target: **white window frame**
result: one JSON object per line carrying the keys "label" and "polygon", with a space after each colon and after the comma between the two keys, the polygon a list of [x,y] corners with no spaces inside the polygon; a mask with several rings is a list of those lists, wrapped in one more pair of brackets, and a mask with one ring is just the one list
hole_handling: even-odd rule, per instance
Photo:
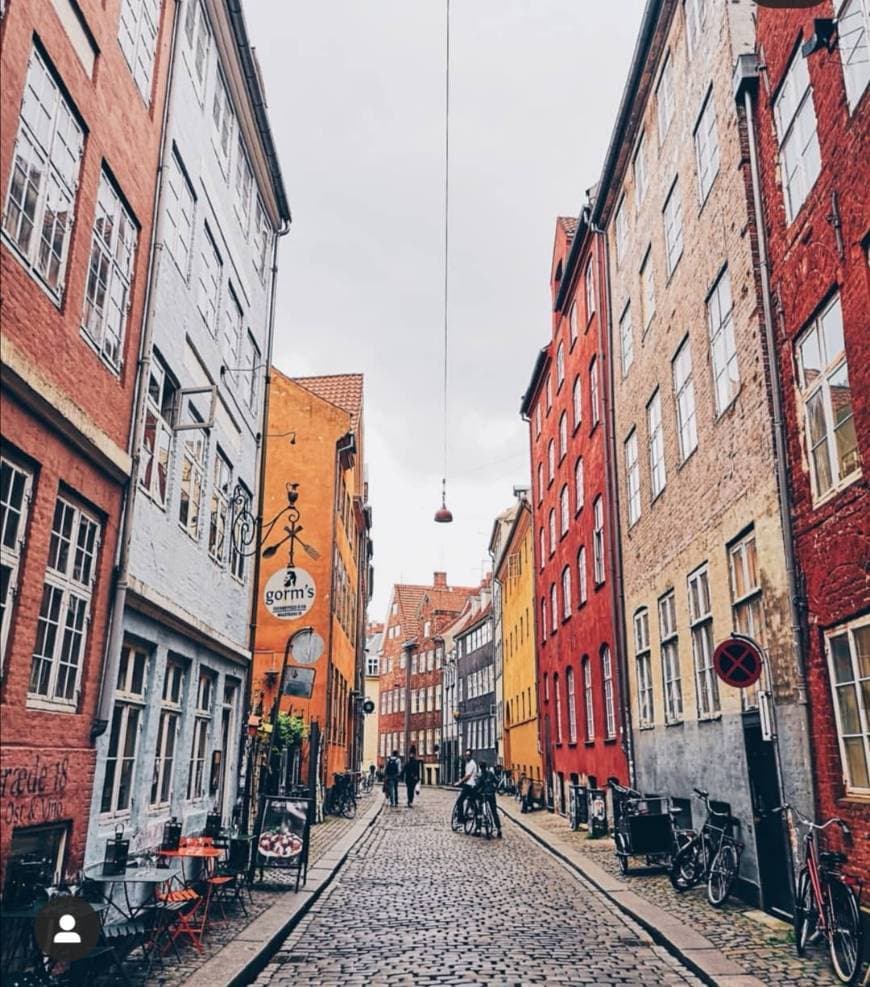
{"label": "white window frame", "polygon": [[535,436],[540,436],[542,429],[542,415],[540,402],[537,402],[535,408],[534,416],[535,428]]}
{"label": "white window frame", "polygon": [[603,498],[599,495],[595,500],[593,506],[593,575],[596,586],[601,585],[605,582],[605,560]]}
{"label": "white window frame", "polygon": [[665,56],[656,91],[657,121],[658,138],[660,147],[664,142],[674,117],[674,109],[673,66],[671,53],[669,50]]}
{"label": "white window frame", "polygon": [[197,307],[210,334],[215,337],[217,333],[218,316],[223,275],[223,261],[215,241],[207,224],[204,224],[200,247],[200,268],[198,276]]}
{"label": "white window frame", "polygon": [[666,252],[667,269],[668,279],[672,276],[682,255],[683,249],[682,203],[680,186],[678,177],[670,187],[662,212]]}
{"label": "white window frame", "polygon": [[870,3],[866,0],[834,0],[834,11],[837,18],[837,46],[842,64],[847,101],[850,113],[854,111],[861,99],[870,80]]}
{"label": "white window frame", "polygon": [[188,4],[185,19],[185,31],[190,52],[189,68],[194,82],[194,88],[201,106],[203,105],[207,79],[211,38],[211,32],[201,0],[188,0]]}
{"label": "white window frame", "polygon": [[[174,432],[175,404],[179,392],[167,368],[159,356],[153,353],[151,361],[148,392],[146,396],[145,417],[139,474],[140,487],[155,504],[165,511],[168,502]],[[162,469],[163,487],[161,492],[161,465]]]}
{"label": "white window frame", "polygon": [[640,270],[641,307],[643,334],[648,330],[656,311],[655,284],[654,269],[651,244],[647,249]]}
{"label": "white window frame", "polygon": [[652,679],[650,642],[649,637],[649,616],[647,607],[643,607],[636,611],[633,617],[635,653],[635,665],[637,681],[639,728],[648,728],[654,726],[654,703]]}
{"label": "white window frame", "polygon": [[578,739],[577,726],[576,691],[575,676],[574,669],[569,666],[566,670],[565,678],[566,690],[566,697],[568,716],[568,742],[571,744],[576,744]]}
{"label": "white window frame", "polygon": [[195,711],[192,734],[186,797],[188,801],[197,801],[206,797],[208,785],[206,774],[216,683],[216,675],[201,668],[198,678]]}
{"label": "white window frame", "polygon": [[123,365],[123,352],[130,305],[131,288],[139,229],[106,171],[102,169],[97,199],[81,323],[83,333],[110,368],[117,373]]}
{"label": "white window frame", "polygon": [[550,601],[551,621],[550,626],[553,633],[557,632],[558,626],[558,612],[557,589],[555,583],[551,583],[550,590]]}
{"label": "white window frame", "polygon": [[667,482],[660,389],[656,388],[646,407],[648,438],[648,451],[650,478],[651,501],[655,500],[664,490]]}
{"label": "white window frame", "polygon": [[[835,426],[835,410],[831,392],[833,380],[843,394],[848,391],[848,364],[845,349],[841,303],[839,294],[835,294],[822,308],[796,340],[794,346],[797,368],[797,380],[803,411],[804,444],[809,467],[814,503],[820,502],[853,482],[862,475],[856,440],[849,452],[854,458],[854,467],[847,472],[843,471],[838,453],[837,431],[850,423],[853,439],[855,431],[852,403],[850,397],[848,414]],[[810,368],[815,377],[811,378],[805,355],[813,342],[819,366]],[[825,457],[830,483],[823,487],[819,467],[821,455]],[[818,435],[818,424],[823,424],[824,432]],[[840,412],[846,405],[840,400]]]}
{"label": "white window frame", "polygon": [[[208,455],[208,434],[203,428],[193,428],[186,432],[180,452],[181,468],[179,510],[179,526],[195,541],[199,540],[205,488],[205,472]],[[193,405],[189,403],[188,412],[194,421],[202,421]]]}
{"label": "white window frame", "polygon": [[626,377],[633,363],[633,332],[630,303],[625,306],[619,322],[621,363],[622,377]]}
{"label": "white window frame", "polygon": [[578,607],[586,603],[588,599],[588,584],[585,545],[581,545],[578,551],[577,559],[578,579]]}
{"label": "white window frame", "polygon": [[573,610],[573,603],[571,581],[571,570],[570,566],[564,566],[562,573],[562,590],[563,600],[562,615],[563,621],[571,617]]}
{"label": "white window frame", "polygon": [[[101,525],[98,519],[65,494],[57,496],[52,524],[48,560],[46,566],[29,682],[27,705],[36,708],[44,705],[74,711],[78,704],[81,676],[87,653],[93,590],[99,566]],[[57,601],[57,608],[51,608],[52,601]]]}
{"label": "white window frame", "polygon": [[121,5],[118,28],[118,42],[138,89],[146,104],[150,106],[153,75],[156,53],[161,11],[161,0],[121,0]]}
{"label": "white window frame", "polygon": [[[109,729],[109,740],[106,751],[99,816],[105,818],[129,816],[135,792],[137,754],[145,716],[150,657],[143,648],[125,642],[118,673],[112,719]],[[121,780],[124,773],[125,764],[129,768],[126,805],[119,805],[121,790]],[[136,668],[141,668],[141,691],[134,690]],[[116,751],[112,755],[113,742]]]}
{"label": "white window frame", "polygon": [[585,502],[585,473],[583,457],[579,457],[575,464],[574,476],[575,498],[575,512],[579,512],[583,507]]}
{"label": "white window frame", "polygon": [[712,85],[707,94],[693,132],[698,173],[699,201],[702,205],[706,201],[720,166],[720,159],[714,99]]}
{"label": "white window frame", "polygon": [[[870,709],[864,705],[863,696],[867,690],[867,675],[862,678],[857,651],[856,633],[868,627],[868,619],[866,615],[858,619],[825,632],[825,650],[832,692],[832,699],[844,784],[847,794],[865,796],[870,792],[870,786],[857,785],[851,773],[847,750],[847,741],[861,741],[866,771],[870,774]],[[847,689],[852,693],[859,726],[859,732],[846,732],[841,706],[838,700],[838,692]],[[851,679],[844,679],[835,661],[832,646],[832,640],[845,636],[848,647]]]}
{"label": "white window frame", "polygon": [[601,650],[602,676],[602,685],[604,698],[606,739],[613,739],[616,735],[616,727],[612,659],[610,648],[605,644]]}
{"label": "white window frame", "polygon": [[544,496],[544,486],[543,463],[539,462],[537,465],[537,478],[538,504],[541,504]]}
{"label": "white window frame", "polygon": [[551,410],[553,402],[553,396],[552,379],[549,373],[546,378],[545,385],[546,408],[547,414]]}
{"label": "white window frame", "polygon": [[572,390],[572,400],[573,426],[575,430],[579,427],[582,421],[582,377],[578,374],[575,378]]}
{"label": "white window frame", "polygon": [[663,691],[666,723],[675,723],[683,720],[683,705],[677,629],[675,593],[671,590],[659,599],[658,605]]}
{"label": "white window frame", "polygon": [[591,417],[593,429],[599,423],[600,419],[599,394],[599,383],[598,362],[597,357],[594,357],[590,365],[590,397]]}
{"label": "white window frame", "polygon": [[557,744],[561,744],[563,740],[562,707],[562,699],[559,686],[560,686],[558,674],[553,674],[553,692],[555,704],[556,738]]}
{"label": "white window frame", "polygon": [[219,566],[223,565],[227,538],[229,507],[232,479],[232,465],[218,446],[215,453],[212,471],[212,490],[210,504],[208,544],[208,554]]}
{"label": "white window frame", "polygon": [[586,265],[584,277],[586,305],[586,324],[588,325],[596,310],[595,269],[594,258],[591,256]]}
{"label": "white window frame", "polygon": [[637,431],[634,427],[625,440],[624,444],[627,496],[627,511],[629,527],[633,526],[640,518],[642,513],[641,502],[640,477],[640,468],[638,450]]}
{"label": "white window frame", "polygon": [[196,195],[177,150],[174,146],[170,155],[166,186],[166,206],[164,210],[165,223],[163,241],[185,280],[189,279],[193,249],[196,213]]}
{"label": "white window frame", "polygon": [[688,335],[678,349],[672,361],[672,370],[680,462],[685,462],[698,445],[696,410],[690,341]]}
{"label": "white window frame", "polygon": [[567,454],[568,448],[568,435],[567,414],[564,410],[560,415],[559,424],[559,461],[561,462]]}
{"label": "white window frame", "polygon": [[699,42],[707,11],[708,0],[685,0],[684,5],[685,10],[687,42],[689,57],[692,57],[699,47]]}
{"label": "white window frame", "polygon": [[[37,49],[33,47],[26,77],[2,223],[3,237],[33,276],[37,278],[58,304],[63,296],[71,233],[74,221],[77,188],[84,148],[84,131],[71,104],[67,100],[46,61]],[[23,209],[29,201],[34,205],[30,216]],[[59,203],[59,208],[50,209],[50,202]],[[30,231],[24,236],[25,223]]]}
{"label": "white window frame", "polygon": [[545,566],[547,557],[546,546],[546,536],[544,527],[542,525],[539,532],[540,550],[540,569],[543,570]]}
{"label": "white window frame", "polygon": [[733,298],[731,290],[729,270],[726,266],[718,277],[707,299],[708,324],[710,336],[710,353],[716,414],[718,418],[733,403],[740,389],[740,378],[733,315]]}
{"label": "white window frame", "polygon": [[774,110],[779,146],[780,177],[787,224],[793,222],[815,183],[821,169],[821,159],[817,129],[817,120],[807,62],[798,46],[786,71],[774,102]]}
{"label": "white window frame", "polygon": [[235,185],[234,210],[239,221],[243,235],[247,239],[250,233],[251,215],[251,206],[254,183],[253,173],[248,158],[241,135],[237,139],[237,153]]}
{"label": "white window frame", "polygon": [[234,379],[239,372],[241,364],[241,344],[244,332],[244,317],[241,304],[231,282],[228,282],[223,315],[221,322],[221,348],[224,364]]}
{"label": "white window frame", "polygon": [[248,377],[244,389],[244,398],[246,406],[252,413],[256,414],[258,410],[257,404],[259,393],[259,375],[262,369],[260,350],[250,330],[245,335],[245,354],[243,366]]}
{"label": "white window frame", "polygon": [[635,193],[635,207],[639,210],[645,197],[648,186],[648,177],[646,159],[645,132],[642,132],[638,141],[633,158],[633,169]]}
{"label": "white window frame", "polygon": [[0,620],[0,678],[3,674],[7,644],[12,625],[13,614],[17,600],[18,580],[27,537],[27,528],[32,497],[33,472],[19,462],[7,456],[0,456],[0,557],[0,564],[8,573],[4,596],[0,601],[2,616]]}
{"label": "white window frame", "polygon": [[565,366],[564,345],[561,341],[557,346],[556,360],[557,382],[557,390],[559,389],[564,381],[565,375]]}
{"label": "white window frame", "polygon": [[550,439],[548,443],[547,453],[548,467],[548,483],[551,483],[555,477],[555,444],[553,439]]}
{"label": "white window frame", "polygon": [[584,685],[585,725],[585,736],[586,742],[593,742],[595,739],[595,726],[594,703],[591,660],[587,655],[582,660],[582,666]]}
{"label": "white window frame", "polygon": [[556,550],[557,537],[556,532],[556,513],[554,507],[549,510],[548,521],[549,547],[550,557],[554,554]]}
{"label": "white window frame", "polygon": [[212,108],[212,120],[213,126],[212,141],[224,179],[229,179],[232,149],[236,131],[235,114],[227,85],[220,68],[217,73]]}
{"label": "white window frame", "polygon": [[577,311],[577,304],[576,299],[571,302],[568,319],[569,323],[570,342],[572,347],[577,340],[579,335],[579,323]]}
{"label": "white window frame", "polygon": [[713,626],[708,565],[705,563],[690,574],[687,580],[689,605],[689,619],[692,643],[692,651],[695,680],[697,711],[699,720],[717,717],[720,711],[720,702],[717,676],[713,668]]}
{"label": "white window frame", "polygon": [[560,490],[560,534],[563,536],[567,534],[569,529],[570,509],[569,487],[565,483]]}
{"label": "white window frame", "polygon": [[181,732],[183,709],[185,674],[185,668],[179,661],[170,658],[166,664],[156,739],[151,791],[149,801],[151,807],[160,807],[170,804],[172,793],[172,783]]}

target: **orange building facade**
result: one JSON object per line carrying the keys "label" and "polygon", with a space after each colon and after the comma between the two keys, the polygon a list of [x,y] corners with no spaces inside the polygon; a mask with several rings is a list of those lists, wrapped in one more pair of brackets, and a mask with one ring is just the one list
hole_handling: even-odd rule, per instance
{"label": "orange building facade", "polygon": [[[299,517],[292,569],[289,565],[289,539],[268,559],[261,552],[251,696],[252,708],[269,719],[279,692],[285,649],[291,636],[309,627],[318,640],[308,654],[288,654],[286,682],[311,681],[309,698],[299,694],[304,686],[280,697],[280,712],[301,716],[309,731],[315,722],[319,730],[318,779],[326,787],[331,787],[335,773],[358,770],[362,751],[362,731],[366,613],[371,584],[371,518],[363,459],[363,376],[345,375],[291,379],[272,368],[263,505],[264,535],[269,521],[288,504],[288,492],[296,489]],[[264,547],[277,545],[288,535],[283,520],[265,537]]]}

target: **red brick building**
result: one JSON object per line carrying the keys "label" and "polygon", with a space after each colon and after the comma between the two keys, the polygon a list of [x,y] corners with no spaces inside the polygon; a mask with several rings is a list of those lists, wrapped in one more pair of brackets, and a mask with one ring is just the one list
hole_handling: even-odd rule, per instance
{"label": "red brick building", "polygon": [[[870,464],[870,167],[868,155],[870,59],[868,5],[860,0],[837,0],[802,10],[757,10],[757,50],[761,67],[753,101],[765,229],[770,268],[770,296],[787,439],[790,495],[800,596],[805,615],[803,631],[818,816],[844,818],[856,834],[866,834],[870,825],[870,665],[870,496],[867,477]],[[839,18],[832,45],[801,49],[814,35],[814,18]],[[857,874],[870,872],[870,842],[857,837],[849,851],[851,869]]]}
{"label": "red brick building", "polygon": [[621,650],[615,633],[614,596],[616,589],[613,517],[607,471],[607,415],[609,360],[607,351],[604,237],[590,230],[586,207],[578,220],[562,217],[557,222],[551,273],[553,305],[552,338],[539,356],[520,411],[529,422],[535,552],[535,580],[539,713],[544,770],[556,809],[565,812],[570,783],[604,786],[610,776],[628,783],[627,732],[622,715]]}
{"label": "red brick building", "polygon": [[0,187],[3,195],[0,270],[2,277],[2,476],[0,480],[2,563],[0,648],[2,739],[0,750],[0,866],[31,853],[45,859],[47,876],[73,872],[82,865],[95,757],[92,730],[100,690],[122,500],[131,468],[131,413],[136,389],[142,315],[149,273],[152,218],[175,3],[135,3],[57,0],[17,0],[5,5],[0,32],[3,99],[0,120]]}

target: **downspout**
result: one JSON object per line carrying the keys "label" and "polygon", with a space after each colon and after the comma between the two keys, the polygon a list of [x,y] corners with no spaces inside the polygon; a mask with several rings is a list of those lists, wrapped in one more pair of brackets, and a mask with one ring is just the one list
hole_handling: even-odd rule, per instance
{"label": "downspout", "polygon": [[[792,640],[797,678],[797,704],[802,711],[803,743],[806,758],[811,757],[810,725],[806,686],[801,613],[788,480],[786,440],[782,408],[782,389],[777,364],[770,281],[770,270],[762,205],[759,167],[753,108],[752,90],[758,79],[759,67],[757,54],[739,55],[735,76],[735,95],[738,100],[742,92],[748,140],[754,216],[757,236],[764,328],[764,338],[768,359],[779,510],[788,590]],[[808,779],[811,801],[815,803],[812,775]],[[780,784],[785,787],[780,763]],[[769,684],[772,692],[774,684],[771,680]]]}
{"label": "downspout", "polygon": [[144,428],[144,413],[153,347],[154,313],[150,308],[159,268],[157,224],[164,193],[167,130],[175,66],[175,53],[180,19],[176,0],[168,58],[167,78],[161,125],[160,147],[157,170],[158,185],[152,209],[151,232],[143,309],[143,325],[140,344],[132,414],[133,425],[128,446],[131,462],[131,470],[122,504],[122,520],[116,559],[114,592],[99,688],[96,717],[91,729],[92,743],[105,732],[110,722],[123,638],[123,624],[129,576],[129,561]]}
{"label": "downspout", "polygon": [[616,476],[616,458],[617,454],[614,399],[615,387],[612,332],[613,326],[610,258],[606,231],[589,224],[594,239],[600,237],[604,256],[604,277],[601,281],[605,295],[602,316],[598,321],[599,352],[604,356],[602,319],[607,319],[607,385],[605,389],[606,469],[607,491],[610,509],[611,575],[613,621],[618,653],[616,664],[620,695],[620,727],[623,733],[623,748],[628,762],[629,786],[636,789],[636,771],[627,670],[628,656],[625,622],[625,601],[618,486]]}

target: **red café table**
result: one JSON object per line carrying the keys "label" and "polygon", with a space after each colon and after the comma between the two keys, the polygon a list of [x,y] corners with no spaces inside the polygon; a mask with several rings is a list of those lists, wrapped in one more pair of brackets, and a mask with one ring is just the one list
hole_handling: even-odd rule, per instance
{"label": "red caf\u00e9 table", "polygon": [[[173,940],[181,935],[187,936],[198,951],[202,949],[201,940],[205,933],[214,885],[224,879],[214,874],[215,861],[223,855],[223,850],[210,844],[189,843],[180,845],[176,850],[157,850],[159,857],[180,860],[182,882],[187,890],[193,882],[185,878],[184,865],[185,858],[204,861],[206,866],[206,891],[191,911],[180,918],[179,924],[173,936]],[[201,907],[201,919],[196,922],[197,916]]]}

